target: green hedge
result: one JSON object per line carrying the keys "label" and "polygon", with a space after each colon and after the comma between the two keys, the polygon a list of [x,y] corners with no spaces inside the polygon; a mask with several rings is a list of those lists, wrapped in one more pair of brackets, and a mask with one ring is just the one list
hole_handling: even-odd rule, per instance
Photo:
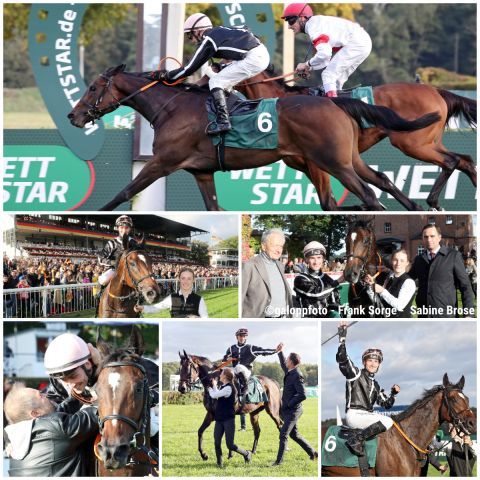
{"label": "green hedge", "polygon": [[186,394],[182,394],[176,391],[162,391],[162,405],[189,405],[203,403],[203,392],[191,392]]}

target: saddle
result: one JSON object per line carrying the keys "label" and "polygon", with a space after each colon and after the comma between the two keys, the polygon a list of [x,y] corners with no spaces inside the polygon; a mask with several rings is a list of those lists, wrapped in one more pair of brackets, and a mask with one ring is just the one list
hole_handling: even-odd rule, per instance
{"label": "saddle", "polygon": [[322,466],[338,466],[350,468],[360,468],[362,476],[369,476],[368,469],[375,467],[378,442],[376,438],[365,442],[365,455],[361,457],[354,455],[346,445],[346,441],[352,436],[358,433],[361,429],[355,429],[345,426],[330,426],[324,438],[322,446]]}
{"label": "saddle", "polygon": [[[234,116],[238,116],[250,114],[256,112],[260,103],[262,99],[252,100],[247,100],[245,96],[239,92],[233,90],[227,97],[227,109],[230,117]],[[216,111],[213,100],[213,96],[209,95],[206,101],[206,106],[207,112],[209,116],[216,116]]]}
{"label": "saddle", "polygon": [[[251,375],[248,381],[248,390],[246,395],[245,404],[254,404],[266,402],[269,400],[260,382],[256,376]],[[237,376],[235,376],[234,383],[236,390],[237,390],[238,400],[241,401],[239,392],[242,390],[242,386],[239,381]]]}

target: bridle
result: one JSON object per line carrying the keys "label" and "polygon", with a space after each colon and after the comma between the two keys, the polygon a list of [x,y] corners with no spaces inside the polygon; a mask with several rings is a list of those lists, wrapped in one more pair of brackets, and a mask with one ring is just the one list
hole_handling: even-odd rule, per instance
{"label": "bridle", "polygon": [[[124,415],[118,414],[111,414],[107,415],[102,418],[99,417],[99,432],[102,436],[105,423],[108,421],[119,420],[133,428],[134,432],[130,445],[132,450],[141,450],[146,454],[149,460],[149,464],[152,464],[152,460],[158,463],[158,458],[154,451],[146,445],[146,437],[150,419],[150,407],[153,402],[145,368],[139,363],[128,361],[116,361],[105,364],[102,368],[102,370],[110,368],[125,367],[133,367],[139,370],[143,376],[143,382],[142,386],[143,400],[142,410],[138,420],[133,419]],[[130,464],[140,463],[132,458],[130,454]],[[97,451],[96,456],[98,457]]]}
{"label": "bridle", "polygon": [[[188,386],[189,390],[190,390],[201,382],[201,379],[199,375],[199,370],[197,365],[187,356],[188,357],[184,357],[188,362],[188,368],[187,379],[182,379],[182,375],[180,375],[180,381],[185,383]],[[190,380],[192,377],[192,369],[196,372],[197,376],[196,380],[192,381]]]}
{"label": "bridle", "polygon": [[[372,242],[373,244],[371,237],[369,236],[364,238],[368,238],[368,247],[366,255],[362,256],[355,255],[353,254],[354,240],[352,243],[352,252],[344,257],[348,260],[347,261],[351,258],[352,259],[357,259],[361,261],[362,262],[362,266],[361,271],[363,273],[367,264],[368,260],[371,258]],[[369,233],[373,233],[370,231],[369,229]],[[349,234],[347,235],[350,235],[350,231]]]}
{"label": "bridle", "polygon": [[[137,250],[131,250],[122,254],[122,256],[119,261],[119,264],[122,257],[124,258],[124,262],[126,266],[126,271],[131,283],[134,287],[134,291],[126,295],[122,296],[118,296],[111,293],[109,288],[108,294],[110,297],[121,300],[126,300],[135,297],[138,299],[141,293],[140,284],[145,280],[149,278],[155,280],[153,273],[146,275],[137,280],[135,278],[132,274],[128,261],[128,257],[132,254],[139,251]],[[124,275],[121,280],[124,281]]]}
{"label": "bridle", "polygon": [[471,433],[465,425],[463,420],[459,417],[463,414],[471,409],[468,407],[459,412],[455,411],[452,407],[448,395],[450,392],[455,391],[462,393],[462,390],[458,388],[452,388],[444,387],[443,397],[442,404],[446,407],[448,414],[450,418],[450,422],[456,429],[460,431],[466,435],[470,435]]}
{"label": "bridle", "polygon": [[[93,105],[89,103],[82,99],[79,101],[83,104],[89,107],[86,114],[92,119],[92,122],[101,118],[104,114],[114,110],[119,107],[125,102],[127,98],[119,100],[110,92],[110,88],[112,83],[112,78],[102,73],[100,77],[106,81],[100,94],[95,101]],[[98,108],[104,97],[106,93],[110,93],[115,102],[109,104],[108,106],[102,109]],[[91,86],[89,90],[93,91],[92,88]]]}

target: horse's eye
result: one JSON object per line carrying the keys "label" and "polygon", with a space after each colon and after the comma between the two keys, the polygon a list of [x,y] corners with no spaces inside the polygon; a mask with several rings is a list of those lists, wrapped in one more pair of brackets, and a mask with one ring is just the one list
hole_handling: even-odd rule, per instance
{"label": "horse's eye", "polygon": [[91,85],[89,89],[91,92],[95,92],[96,90],[96,86],[92,85],[92,87]]}
{"label": "horse's eye", "polygon": [[131,267],[135,267],[136,265],[136,263],[134,262],[129,262]]}

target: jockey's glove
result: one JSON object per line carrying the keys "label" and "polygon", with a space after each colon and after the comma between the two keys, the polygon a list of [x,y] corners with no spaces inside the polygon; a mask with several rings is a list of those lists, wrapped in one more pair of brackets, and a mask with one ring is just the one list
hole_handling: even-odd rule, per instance
{"label": "jockey's glove", "polygon": [[338,329],[339,342],[341,343],[345,343],[347,331],[347,327],[345,326],[339,326]]}

